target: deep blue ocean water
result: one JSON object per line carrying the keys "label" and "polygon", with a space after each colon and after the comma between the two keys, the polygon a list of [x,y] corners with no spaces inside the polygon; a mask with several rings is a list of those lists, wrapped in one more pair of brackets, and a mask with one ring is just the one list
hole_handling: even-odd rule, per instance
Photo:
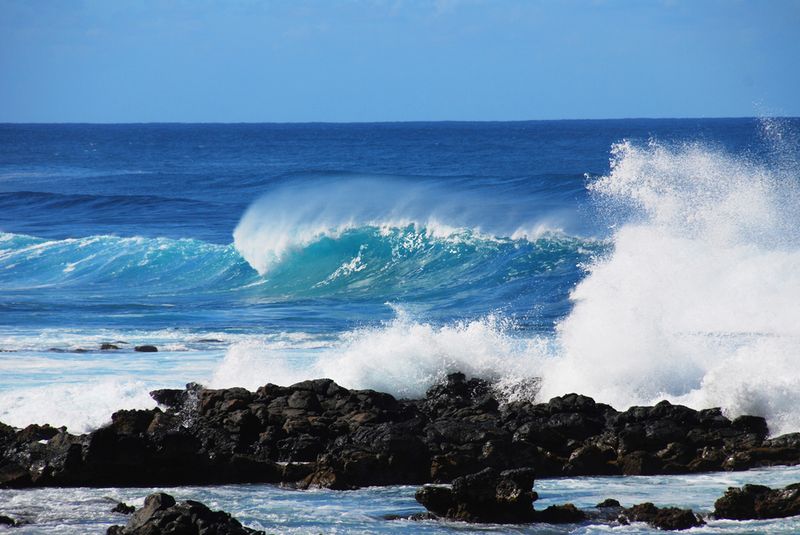
{"label": "deep blue ocean water", "polygon": [[[608,173],[611,144],[627,139],[641,143],[652,139],[705,142],[737,154],[746,153],[759,157],[769,152],[758,120],[654,120],[475,123],[252,125],[0,125],[0,224],[5,252],[40,246],[36,255],[4,255],[0,279],[4,328],[90,327],[254,331],[306,330],[336,332],[392,316],[387,300],[417,307],[438,321],[475,317],[499,310],[520,320],[526,328],[547,331],[569,311],[568,291],[583,274],[577,266],[604,246],[584,239],[608,236],[607,221],[598,221],[586,190],[587,178]],[[374,197],[392,196],[369,214],[372,223],[389,224],[406,219],[423,232],[430,218],[466,229],[486,228],[492,237],[509,238],[516,231],[541,225],[566,232],[532,241],[508,240],[498,243],[475,240],[454,247],[424,239],[400,261],[392,263],[391,248],[409,237],[402,227],[396,239],[380,239],[359,227],[335,240],[323,240],[294,249],[263,278],[232,248],[232,233],[248,207],[262,196],[294,190],[274,215],[275,231],[291,241],[300,224],[280,225],[294,210],[327,211],[318,228],[340,224],[372,202],[347,193],[328,202],[330,189],[356,179],[375,182]],[[364,270],[334,284],[318,286],[340,266],[356,257],[362,245],[377,259]]]}
{"label": "deep blue ocean water", "polygon": [[[730,414],[753,413],[766,416],[774,432],[800,430],[800,374],[796,349],[800,344],[800,206],[798,119],[673,119],[488,123],[309,124],[0,125],[0,420],[16,425],[45,422],[81,431],[101,425],[115,409],[153,406],[147,390],[197,381],[212,386],[247,386],[329,375],[347,387],[380,389],[402,396],[417,396],[445,373],[458,370],[492,379],[507,396],[550,396],[576,390],[621,408],[666,398],[696,407],[721,406]],[[540,392],[523,389],[531,375],[542,378]],[[159,353],[134,353],[133,345],[157,344]],[[115,343],[120,350],[100,351],[101,343]]]}

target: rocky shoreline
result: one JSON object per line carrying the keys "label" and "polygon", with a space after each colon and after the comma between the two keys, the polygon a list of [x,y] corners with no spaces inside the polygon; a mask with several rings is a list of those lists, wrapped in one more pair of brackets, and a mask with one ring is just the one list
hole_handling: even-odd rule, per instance
{"label": "rocky shoreline", "polygon": [[753,416],[725,417],[720,409],[695,410],[663,401],[652,407],[634,407],[622,412],[581,395],[570,394],[542,403],[520,402],[503,403],[487,382],[455,373],[430,389],[423,400],[398,400],[388,394],[367,390],[348,390],[327,379],[307,381],[287,387],[268,384],[253,392],[238,388],[212,390],[193,383],[183,390],[158,390],[150,393],[161,409],[116,411],[108,425],[85,435],[71,435],[66,429],[34,424],[19,430],[0,424],[0,487],[178,485],[259,482],[346,489],[372,485],[444,483],[489,468],[499,471],[531,467],[539,478],[566,475],[645,475],[694,473],[800,463],[800,432],[769,439],[765,419]]}
{"label": "rocky shoreline", "polygon": [[[647,475],[693,473],[800,463],[800,433],[769,438],[765,419],[753,416],[725,417],[720,409],[695,410],[663,401],[652,407],[633,407],[623,412],[572,393],[543,403],[503,402],[488,382],[455,373],[430,389],[424,399],[402,401],[380,391],[344,389],[329,379],[311,380],[286,387],[268,384],[253,392],[240,388],[210,389],[191,383],[183,390],[165,389],[150,393],[159,406],[149,410],[123,410],[113,413],[110,424],[85,435],[71,435],[66,429],[34,424],[19,430],[0,423],[0,488],[96,486],[167,486],[230,483],[276,483],[300,488],[321,487],[341,490],[373,485],[422,484],[416,499],[430,511],[429,517],[476,522],[646,522],[661,529],[682,529],[702,524],[703,519],[691,511],[640,504],[626,508],[611,499],[586,512],[567,504],[535,511],[534,478],[587,475]],[[778,490],[748,485],[730,490],[716,502],[715,516],[722,519],[768,518],[800,514],[800,486]],[[211,514],[194,502],[177,507],[187,515]]]}

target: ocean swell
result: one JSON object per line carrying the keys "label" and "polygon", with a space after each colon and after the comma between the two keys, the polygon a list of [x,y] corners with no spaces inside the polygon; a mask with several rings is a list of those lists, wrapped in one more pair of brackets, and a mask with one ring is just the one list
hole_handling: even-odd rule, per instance
{"label": "ocean swell", "polygon": [[51,240],[19,234],[0,233],[0,287],[5,291],[29,292],[49,288],[100,290],[108,296],[146,287],[149,294],[167,293],[171,294],[235,288],[255,278],[255,274],[231,246],[222,246],[191,239],[176,240],[164,238],[122,237],[102,235],[58,240]]}
{"label": "ocean swell", "polygon": [[288,251],[263,276],[254,271],[233,245],[224,246],[191,239],[181,239],[103,236],[50,240],[19,234],[0,234],[0,286],[4,291],[28,293],[56,288],[78,292],[88,291],[108,297],[129,294],[141,296],[141,289],[146,287],[148,296],[240,295],[281,301],[317,297],[355,297],[382,301],[400,299],[429,302],[460,296],[464,297],[492,289],[499,294],[518,293],[532,278],[570,276],[577,273],[575,265],[603,249],[604,243],[550,233],[535,240],[487,237],[466,230],[454,231],[445,237],[434,236],[428,228],[409,227],[369,226],[344,230],[336,235],[322,235]]}

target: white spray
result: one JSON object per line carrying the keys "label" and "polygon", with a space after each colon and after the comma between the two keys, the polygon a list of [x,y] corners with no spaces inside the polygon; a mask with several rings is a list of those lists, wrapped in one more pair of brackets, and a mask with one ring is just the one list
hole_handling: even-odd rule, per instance
{"label": "white spray", "polygon": [[590,265],[588,275],[573,291],[574,310],[557,328],[559,355],[544,362],[543,396],[578,391],[622,407],[666,398],[698,407],[722,406],[732,414],[747,413],[767,416],[773,431],[800,429],[800,317],[800,200],[796,177],[766,169],[695,144],[669,149],[654,142],[641,149],[625,142],[614,147],[611,173],[590,185],[608,210],[633,211],[633,219],[615,230],[613,254]]}

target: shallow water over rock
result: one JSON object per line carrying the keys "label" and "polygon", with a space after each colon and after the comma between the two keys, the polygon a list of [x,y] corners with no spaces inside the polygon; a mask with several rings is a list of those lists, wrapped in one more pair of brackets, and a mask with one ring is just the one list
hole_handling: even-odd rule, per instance
{"label": "shallow water over rock", "polygon": [[[267,485],[225,485],[212,487],[144,488],[99,488],[0,490],[0,513],[32,522],[14,530],[18,535],[30,535],[45,532],[74,535],[103,533],[111,524],[125,524],[127,516],[110,512],[117,500],[141,507],[146,496],[157,490],[165,490],[179,500],[191,499],[201,501],[213,509],[222,509],[229,512],[246,526],[281,533],[406,533],[410,531],[428,534],[464,533],[587,534],[614,533],[636,534],[659,533],[643,524],[635,523],[628,526],[593,524],[551,526],[539,524],[521,525],[483,525],[437,521],[385,520],[388,515],[408,516],[425,511],[414,499],[415,486],[375,487],[343,492],[326,490],[298,491]],[[606,498],[614,497],[627,506],[649,500],[660,506],[690,507],[704,515],[710,514],[715,500],[730,486],[755,483],[777,487],[800,481],[800,467],[781,467],[743,472],[671,476],[586,477],[538,480],[534,488],[541,497],[535,504],[538,510],[554,504],[570,502],[582,508],[590,508]],[[797,533],[800,529],[800,516],[786,519],[757,521],[707,520],[708,524],[692,533]]]}

